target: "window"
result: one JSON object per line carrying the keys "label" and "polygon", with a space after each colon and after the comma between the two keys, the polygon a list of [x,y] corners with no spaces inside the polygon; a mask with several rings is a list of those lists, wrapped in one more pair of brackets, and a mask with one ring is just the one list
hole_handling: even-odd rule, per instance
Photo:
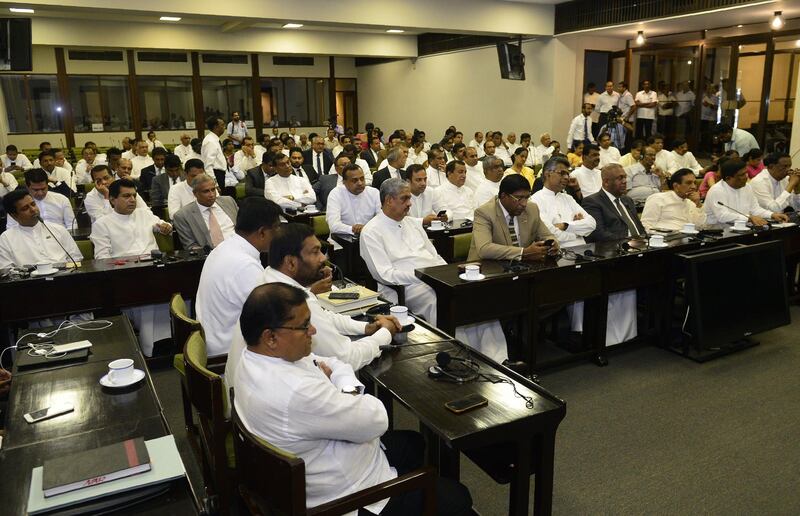
{"label": "window", "polygon": [[261,80],[261,104],[262,114],[265,126],[269,125],[271,121],[280,127],[297,126],[315,126],[326,125],[325,121],[329,115],[329,79],[282,78]]}
{"label": "window", "polygon": [[130,131],[132,126],[129,104],[129,89],[126,77],[97,76],[71,76],[69,80],[71,105],[76,132],[105,131]]}
{"label": "window", "polygon": [[194,121],[195,116],[194,109],[191,78],[187,77],[159,78],[140,78],[136,81],[139,92],[139,100],[143,130],[172,129],[185,129],[187,120]]}
{"label": "window", "polygon": [[207,118],[211,116],[217,116],[228,122],[234,111],[239,112],[241,120],[252,120],[252,97],[249,79],[232,79],[204,78],[202,90],[203,95],[204,117],[202,123],[203,127]]}
{"label": "window", "polygon": [[58,88],[55,76],[37,75],[3,75],[0,79],[0,85],[5,99],[8,121],[9,133],[30,133],[59,132],[64,128],[58,98]]}

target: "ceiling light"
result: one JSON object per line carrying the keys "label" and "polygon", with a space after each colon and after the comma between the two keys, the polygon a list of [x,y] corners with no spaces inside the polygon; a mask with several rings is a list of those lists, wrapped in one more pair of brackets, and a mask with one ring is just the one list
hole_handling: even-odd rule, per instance
{"label": "ceiling light", "polygon": [[796,44],[797,47],[800,47],[800,39],[798,39],[795,44]]}
{"label": "ceiling light", "polygon": [[692,60],[688,60],[687,63],[687,65],[692,65]]}
{"label": "ceiling light", "polygon": [[287,23],[283,25],[282,28],[291,29],[295,29],[303,27],[303,24],[295,23]]}
{"label": "ceiling light", "polygon": [[405,31],[401,29],[387,29],[386,32],[389,33],[396,33],[394,34],[404,33]]}
{"label": "ceiling light", "polygon": [[743,26],[744,25],[741,24],[737,25],[737,28],[742,28]]}
{"label": "ceiling light", "polygon": [[165,16],[161,16],[160,19],[160,21],[165,21],[176,22],[181,20],[182,19],[181,17]]}
{"label": "ceiling light", "polygon": [[26,8],[15,8],[11,7],[13,8],[9,8],[10,11],[16,13],[21,13],[32,14],[35,12],[34,9]]}
{"label": "ceiling light", "polygon": [[636,39],[636,44],[641,46],[642,45],[645,43],[645,37],[643,33],[643,31],[638,31],[638,33]]}
{"label": "ceiling light", "polygon": [[782,15],[782,11],[775,11],[774,16],[771,22],[771,27],[776,30],[782,29],[785,23]]}

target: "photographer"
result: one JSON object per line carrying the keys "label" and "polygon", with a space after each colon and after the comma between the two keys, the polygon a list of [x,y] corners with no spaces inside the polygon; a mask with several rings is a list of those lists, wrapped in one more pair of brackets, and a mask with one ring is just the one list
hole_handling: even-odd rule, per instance
{"label": "photographer", "polygon": [[613,145],[622,152],[627,151],[628,132],[633,132],[633,126],[623,118],[623,113],[619,107],[614,106],[607,112],[607,123],[600,128],[600,134],[607,133],[611,138],[612,145]]}

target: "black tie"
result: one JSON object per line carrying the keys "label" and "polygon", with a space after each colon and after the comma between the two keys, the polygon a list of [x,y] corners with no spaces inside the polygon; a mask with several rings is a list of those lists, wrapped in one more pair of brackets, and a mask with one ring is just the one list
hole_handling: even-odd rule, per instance
{"label": "black tie", "polygon": [[323,174],[322,167],[320,159],[321,157],[321,153],[317,153],[316,157],[317,167],[317,171],[318,175],[322,175]]}

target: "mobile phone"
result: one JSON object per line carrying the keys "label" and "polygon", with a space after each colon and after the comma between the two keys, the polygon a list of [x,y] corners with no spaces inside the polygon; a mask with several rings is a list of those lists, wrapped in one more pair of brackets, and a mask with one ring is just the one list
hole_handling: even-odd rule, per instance
{"label": "mobile phone", "polygon": [[482,396],[475,394],[466,397],[451,401],[445,403],[445,407],[452,412],[456,414],[460,414],[476,408],[488,405],[488,400]]}
{"label": "mobile phone", "polygon": [[24,419],[30,424],[71,412],[74,410],[74,406],[70,403],[61,403],[49,407],[30,412],[31,413],[24,414]]}
{"label": "mobile phone", "polygon": [[443,217],[447,215],[447,211],[446,210],[442,210],[437,213],[437,217]]}
{"label": "mobile phone", "polygon": [[555,241],[555,240],[551,238],[544,241],[544,245],[547,247],[551,247],[554,245]]}
{"label": "mobile phone", "polygon": [[333,292],[327,297],[334,300],[352,300],[359,299],[360,295],[358,292]]}

